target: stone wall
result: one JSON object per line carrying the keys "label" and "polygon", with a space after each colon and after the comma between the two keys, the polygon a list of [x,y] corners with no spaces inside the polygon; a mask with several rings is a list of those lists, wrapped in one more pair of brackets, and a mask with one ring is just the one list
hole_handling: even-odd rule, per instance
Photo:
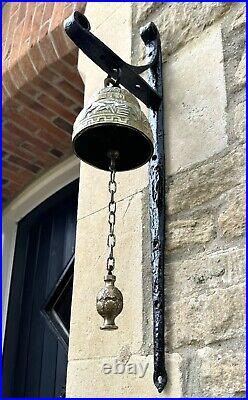
{"label": "stone wall", "polygon": [[[144,50],[139,35],[139,28],[150,21],[156,22],[161,35],[164,61],[164,81],[167,190],[165,194],[167,203],[167,222],[165,279],[166,309],[166,362],[169,380],[165,392],[158,394],[152,382],[153,358],[152,318],[147,166],[134,171],[117,174],[117,225],[116,266],[117,286],[123,291],[124,307],[122,314],[117,318],[118,330],[113,332],[99,331],[101,320],[95,309],[95,296],[102,285],[107,254],[108,174],[85,165],[81,164],[76,253],[67,384],[67,397],[245,397],[244,319],[245,315],[244,282],[245,176],[245,3],[166,3],[133,3],[88,3],[86,13],[95,34],[128,62],[135,64],[144,63]],[[87,102],[95,89],[102,87],[105,74],[80,53],[79,59],[79,71],[85,82],[85,98]],[[129,365],[149,365],[146,374],[142,379],[135,373],[103,374],[104,363],[112,365],[117,361]]]}
{"label": "stone wall", "polygon": [[[150,21],[156,22],[161,35],[164,61],[164,77],[166,155],[168,179],[167,206],[166,285],[166,341],[168,354],[177,353],[182,359],[182,392],[184,397],[245,397],[245,355],[244,351],[245,289],[245,253],[244,249],[245,219],[245,58],[245,3],[133,3],[133,63],[141,63],[145,57],[138,33],[139,27]],[[150,267],[148,240],[148,230],[144,234],[143,244],[145,277],[144,298],[147,303],[144,309],[144,354],[152,354],[152,319],[150,281],[147,277]],[[144,191],[144,202],[148,201]],[[148,220],[148,214],[142,218]]]}

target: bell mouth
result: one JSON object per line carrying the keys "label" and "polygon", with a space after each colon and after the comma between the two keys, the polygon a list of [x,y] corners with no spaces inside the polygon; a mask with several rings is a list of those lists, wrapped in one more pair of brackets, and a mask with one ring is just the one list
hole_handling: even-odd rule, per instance
{"label": "bell mouth", "polygon": [[102,170],[109,171],[110,161],[108,154],[110,150],[116,150],[120,153],[116,161],[116,171],[126,171],[138,168],[146,163],[151,157],[154,151],[152,141],[143,133],[135,128],[119,124],[95,124],[74,135],[73,142],[74,152],[80,159],[90,165]]}

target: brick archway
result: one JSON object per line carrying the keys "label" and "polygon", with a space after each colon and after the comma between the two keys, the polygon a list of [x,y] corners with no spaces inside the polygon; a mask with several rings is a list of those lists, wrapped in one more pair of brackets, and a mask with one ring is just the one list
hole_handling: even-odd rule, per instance
{"label": "brick archway", "polygon": [[63,22],[75,9],[84,12],[86,3],[67,2],[35,2],[21,2],[11,3],[5,5],[3,11],[3,70],[2,83],[3,125],[2,148],[3,206],[7,205],[28,184],[38,176],[71,154],[71,139],[72,125],[78,112],[83,106],[84,85],[77,71],[77,50],[74,45],[64,33]]}

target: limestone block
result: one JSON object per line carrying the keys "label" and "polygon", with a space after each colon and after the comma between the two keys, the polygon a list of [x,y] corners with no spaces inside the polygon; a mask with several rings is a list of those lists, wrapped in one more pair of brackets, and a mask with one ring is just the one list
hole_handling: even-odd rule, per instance
{"label": "limestone block", "polygon": [[244,87],[246,82],[246,52],[244,52],[242,56],[241,60],[238,66],[237,70],[235,74],[235,79],[237,87],[240,88]]}
{"label": "limestone block", "polygon": [[[68,363],[67,392],[67,397],[73,398],[92,397],[108,397],[112,398],[119,397],[139,397],[178,398],[182,398],[182,360],[180,354],[174,354],[166,355],[166,360],[168,375],[168,383],[163,393],[159,394],[153,383],[153,356],[146,357],[138,355],[132,356],[127,362],[123,372],[123,364],[116,368],[117,359],[113,358],[96,359],[79,361],[72,361]],[[142,378],[141,366],[146,372]],[[135,364],[136,368],[130,366]],[[124,373],[115,373],[119,371]]]}
{"label": "limestone block", "polygon": [[167,300],[171,303],[187,297],[190,297],[205,293],[213,293],[218,288],[223,288],[243,282],[245,279],[245,250],[243,249],[232,248],[224,251],[219,251],[209,254],[204,253],[195,258],[171,263],[165,265],[165,283]]}
{"label": "limestone block", "polygon": [[[135,2],[133,5],[133,25],[138,27],[152,20],[157,26],[161,36],[163,50],[165,54],[170,54],[191,40],[198,36],[204,29],[215,21],[216,21],[232,7],[236,3],[226,2],[182,2],[163,2],[159,3],[153,2]],[[142,54],[142,47],[141,45],[139,54]]]}
{"label": "limestone block", "polygon": [[134,196],[117,203],[115,234],[117,239],[115,249],[116,267],[115,265],[116,285],[121,291],[124,299],[124,305],[122,313],[117,317],[116,322],[119,329],[115,331],[104,331],[100,330],[103,320],[96,311],[96,295],[104,284],[103,278],[106,272],[106,262],[109,252],[107,246],[107,235],[109,231],[108,220],[108,207],[102,210],[78,221],[77,230],[74,275],[71,318],[69,353],[69,360],[114,356],[118,356],[123,346],[129,346],[132,353],[136,352],[141,348],[143,336],[142,331],[142,248],[141,244],[142,238],[142,194],[138,193]]}
{"label": "limestone block", "polygon": [[[78,219],[82,218],[95,212],[107,206],[110,200],[110,194],[108,190],[108,184],[110,177],[109,173],[92,167],[82,162],[80,164],[80,187],[78,205]],[[116,173],[117,191],[115,197],[117,201],[121,200],[142,190],[148,185],[148,166],[147,164],[142,167],[135,170]]]}
{"label": "limestone block", "polygon": [[240,2],[239,4],[240,6],[235,14],[235,17],[231,25],[231,29],[234,29],[242,27],[242,28],[245,27],[246,21],[246,3],[244,2]]}
{"label": "limestone block", "polygon": [[243,102],[237,105],[234,111],[234,123],[233,132],[236,138],[237,138],[240,140],[245,141],[246,135],[246,104],[247,103]]}
{"label": "limestone block", "polygon": [[91,26],[91,32],[94,33],[99,29],[101,25],[106,23],[108,20],[112,18],[114,13],[122,6],[121,2],[88,2],[86,8],[85,15],[89,21]]}
{"label": "limestone block", "polygon": [[205,164],[201,165],[194,169],[182,173],[176,176],[172,179],[167,197],[168,207],[168,213],[173,214],[183,210],[189,209],[202,204],[216,197],[220,194],[234,187],[244,179],[245,169],[244,170],[245,158],[245,150],[244,145],[236,148],[220,158],[214,159]]}
{"label": "limestone block", "polygon": [[206,345],[219,340],[224,340],[239,336],[244,333],[245,323],[245,287],[242,283],[225,289],[216,289],[214,294],[209,295],[205,293],[198,296],[184,299],[173,304],[167,311],[168,319],[168,326],[167,339],[173,349],[191,344],[198,343],[201,345]]}
{"label": "limestone block", "polygon": [[197,351],[197,356],[200,362],[199,375],[199,382],[204,394],[208,397],[241,397],[235,395],[245,391],[246,387],[246,367],[245,352],[242,348],[245,344],[240,342],[244,342],[244,340],[240,340],[237,348],[231,348],[226,351],[221,348],[217,349],[215,348],[205,347]]}
{"label": "limestone block", "polygon": [[181,247],[190,246],[190,245],[208,243],[214,236],[214,225],[211,217],[202,217],[204,218],[186,219],[174,221],[168,223],[166,238],[166,247],[167,251],[171,251]]}
{"label": "limestone block", "polygon": [[[102,41],[122,58],[126,61],[130,63],[131,53],[131,4],[127,2],[127,3],[116,2],[102,3],[98,2],[94,3],[88,2],[85,15],[89,20],[93,28],[92,32]],[[103,71],[92,61],[84,55],[82,51],[79,51],[78,68],[80,74],[85,84],[85,104],[87,104],[96,90],[102,89],[107,74]]]}
{"label": "limestone block", "polygon": [[168,173],[172,174],[204,160],[224,149],[227,145],[226,124],[226,95],[223,62],[223,55],[221,29],[218,24],[205,32],[196,40],[186,46],[164,64],[165,127],[167,146],[167,152],[166,156]]}
{"label": "limestone block", "polygon": [[242,185],[237,187],[228,193],[227,202],[225,209],[220,214],[218,219],[218,223],[221,235],[227,237],[237,237],[242,235],[245,233],[246,219],[246,198],[245,187]]}

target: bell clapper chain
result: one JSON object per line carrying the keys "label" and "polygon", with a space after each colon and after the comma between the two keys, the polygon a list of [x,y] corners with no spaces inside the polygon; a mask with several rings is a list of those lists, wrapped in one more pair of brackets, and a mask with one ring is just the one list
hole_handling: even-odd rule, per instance
{"label": "bell clapper chain", "polygon": [[96,307],[98,312],[104,319],[103,326],[99,329],[108,330],[119,329],[115,324],[115,319],[121,312],[123,308],[123,297],[121,292],[114,285],[116,278],[112,273],[115,267],[114,248],[116,243],[116,239],[114,231],[115,225],[116,203],[114,197],[117,189],[117,185],[115,180],[116,166],[116,160],[119,156],[119,152],[113,150],[108,152],[108,156],[110,159],[110,179],[109,184],[110,200],[108,210],[109,208],[109,216],[108,220],[109,226],[109,232],[107,241],[107,245],[110,250],[107,260],[107,273],[104,279],[105,283],[105,287],[98,293],[96,300]]}

